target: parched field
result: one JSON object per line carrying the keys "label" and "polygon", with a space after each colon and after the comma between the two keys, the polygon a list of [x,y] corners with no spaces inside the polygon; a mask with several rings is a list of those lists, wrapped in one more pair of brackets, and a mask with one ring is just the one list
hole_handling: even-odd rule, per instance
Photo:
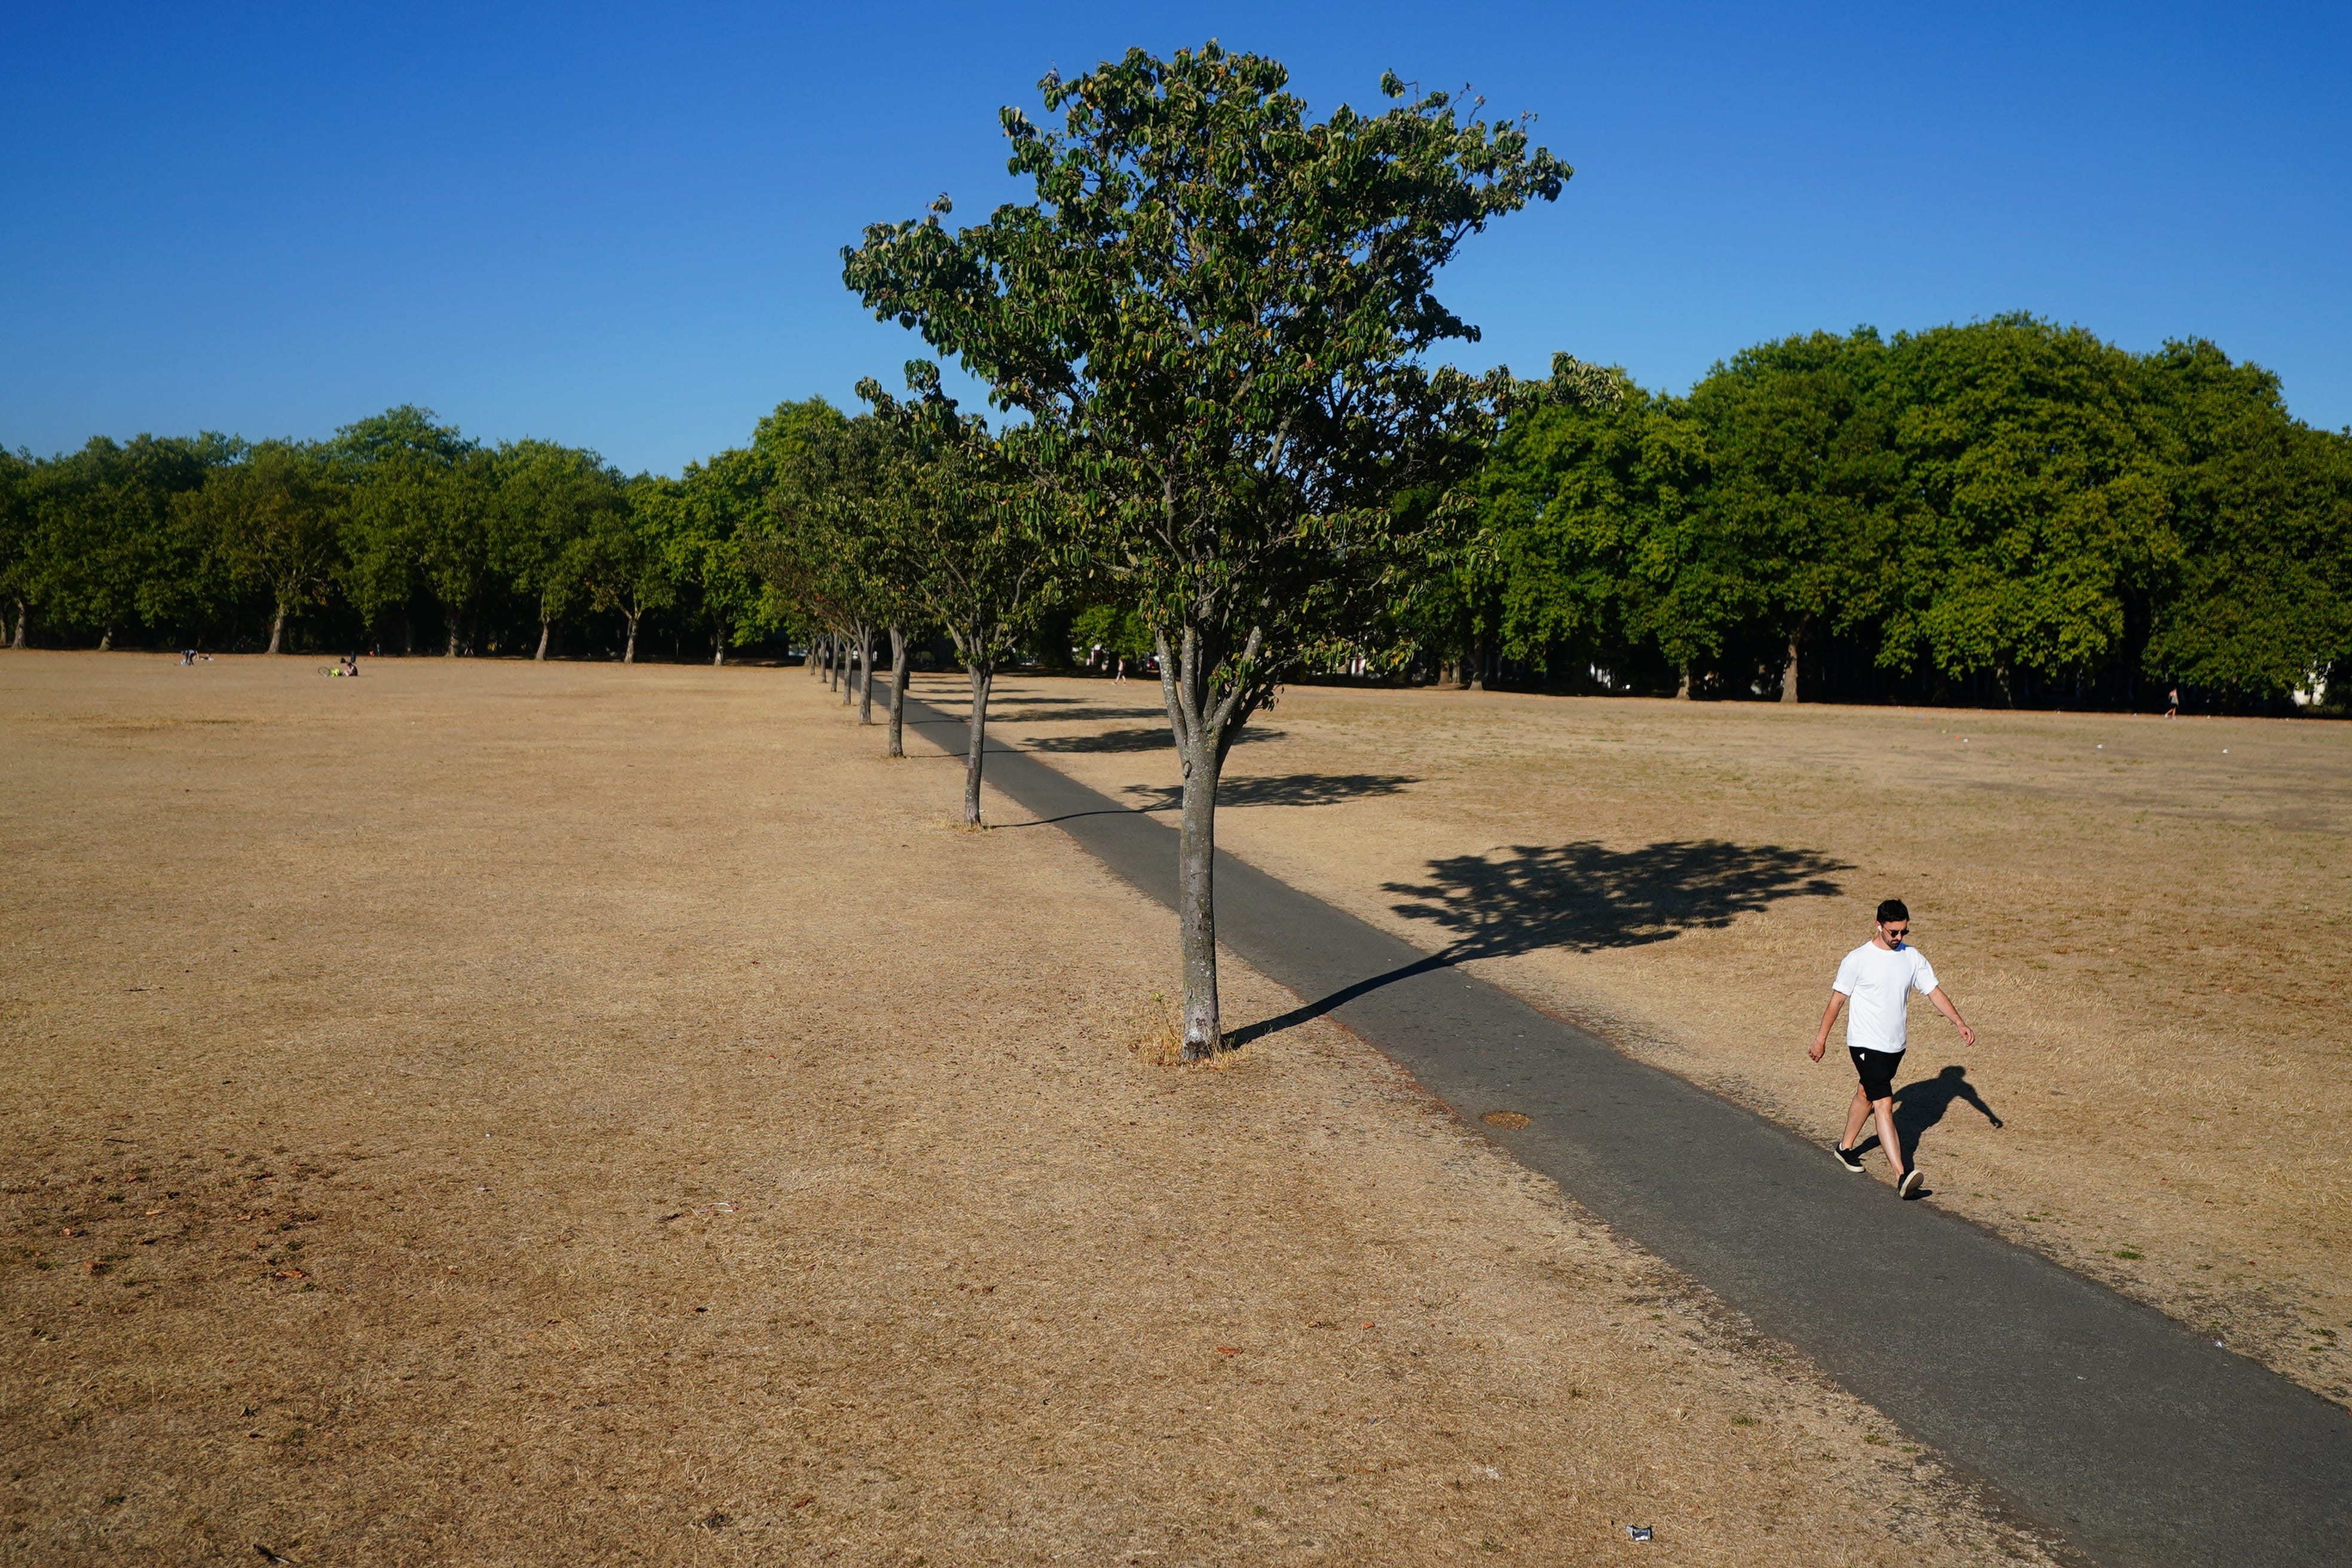
{"label": "parched field", "polygon": [[[2167,1310],[2342,1403],[2352,1398],[2352,725],[2327,722],[1727,704],[1306,688],[1290,690],[1232,757],[1220,846],[1601,1033],[1626,1048],[1832,1143],[1853,1086],[1840,1047],[1819,1067],[1805,1058],[1840,955],[1865,940],[1880,898],[1906,898],[1918,942],[1979,1034],[1973,1049],[1919,1002],[1897,1111],[1937,1202]],[[1151,809],[1171,802],[1177,777],[1154,683],[1072,679],[1011,682],[992,730],[1113,795]]]}
{"label": "parched field", "polygon": [[[1676,1563],[1944,1564],[2042,1556],[1931,1456],[1507,1161],[1334,1026],[1286,1029],[1209,1069],[1155,1063],[1171,923],[1048,827],[956,831],[956,765],[936,752],[897,763],[800,671],[386,660],[355,682],[320,679],[309,661],[0,653],[0,841],[9,931],[0,984],[0,1169],[7,1251],[0,1269],[0,1562],[29,1563],[1363,1563],[1601,1562],[1644,1524]],[[1360,814],[1437,798],[1436,769],[1400,754],[1392,795],[1350,785],[1327,808],[1244,805],[1236,840],[1304,877]],[[1779,1052],[1778,992],[1750,976],[1690,996],[1695,1041],[1732,1006]],[[2007,1026],[1982,957],[1948,937],[1933,950],[1997,1036]],[[1065,758],[1156,779],[1157,759],[1066,722]],[[1807,897],[1650,947],[1675,954],[1781,928]],[[1479,841],[1622,842],[1622,826],[1554,817]],[[1237,1025],[1295,1005],[1236,964],[1227,977]],[[2047,1113],[2010,1084],[1986,1055],[1985,1090],[2019,1128]],[[1313,712],[1391,712],[1302,693],[1275,721],[1303,737]],[[1071,715],[1106,689],[1027,687],[1033,710]],[[1930,1133],[1929,1160],[1952,1168],[1959,1110]],[[1382,837],[1365,851],[1413,868],[1433,851]],[[1494,791],[1466,763],[1455,773],[1475,815]],[[1445,743],[1481,749],[1487,702]],[[1923,896],[1927,941],[1956,918]]]}

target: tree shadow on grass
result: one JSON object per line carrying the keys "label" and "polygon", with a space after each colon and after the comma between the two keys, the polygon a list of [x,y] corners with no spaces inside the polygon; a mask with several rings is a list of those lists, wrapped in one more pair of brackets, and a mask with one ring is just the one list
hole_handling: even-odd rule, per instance
{"label": "tree shadow on grass", "polygon": [[1364,979],[1282,1015],[1231,1032],[1227,1041],[1235,1047],[1330,1012],[1370,991],[1467,960],[1516,955],[1553,948],[1581,952],[1643,945],[1672,939],[1685,931],[1727,927],[1738,917],[1791,897],[1835,897],[1843,890],[1830,874],[1853,868],[1815,851],[1712,841],[1669,841],[1620,852],[1589,841],[1553,847],[1517,846],[1497,855],[1454,857],[1430,862],[1428,881],[1384,883],[1383,890],[1405,899],[1391,908],[1408,919],[1430,921],[1453,937],[1443,950],[1402,967]]}
{"label": "tree shadow on grass", "polygon": [[[1171,732],[1163,725],[1151,728],[1112,731],[1092,735],[1034,738],[1026,742],[1027,750],[1052,754],[1132,753],[1173,749]],[[1245,744],[1284,738],[1284,731],[1245,729],[1234,743]]]}
{"label": "tree shadow on grass", "polygon": [[1829,875],[1853,867],[1811,850],[1710,841],[1667,841],[1620,852],[1589,841],[1551,847],[1516,846],[1497,856],[1460,856],[1429,862],[1430,881],[1384,883],[1382,890],[1406,899],[1391,909],[1408,919],[1430,921],[1454,936],[1443,955],[1453,960],[1513,955],[1558,947],[1581,952],[1666,941],[1688,930],[1726,928],[1738,917],[1791,897],[1834,897],[1843,890]]}
{"label": "tree shadow on grass", "polygon": [[1116,720],[1165,719],[1164,710],[1158,707],[1087,706],[1057,710],[1030,711],[1046,701],[1068,703],[1070,699],[1009,698],[1002,707],[992,705],[991,722],[1075,722]]}
{"label": "tree shadow on grass", "polygon": [[[1310,806],[1330,805],[1356,798],[1396,794],[1420,781],[1412,776],[1358,773],[1342,775],[1307,773],[1274,776],[1230,777],[1221,780],[1218,794],[1219,806]],[[1152,813],[1176,809],[1181,805],[1182,786],[1128,785],[1123,793],[1147,801],[1139,809]]]}

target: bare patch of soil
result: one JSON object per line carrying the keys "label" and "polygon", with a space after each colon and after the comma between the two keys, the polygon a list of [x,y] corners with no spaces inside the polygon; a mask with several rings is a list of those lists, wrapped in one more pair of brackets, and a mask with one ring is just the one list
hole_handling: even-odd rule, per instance
{"label": "bare patch of soil", "polygon": [[[1577,1211],[1328,1025],[1292,1030],[1200,1069],[1153,1064],[1150,1033],[1173,948],[1170,921],[1055,834],[952,832],[961,775],[939,755],[894,762],[800,671],[387,660],[331,682],[295,660],[0,655],[0,851],[11,871],[0,1133],[7,1250],[0,1298],[1,1561],[31,1563],[1276,1563],[1582,1562],[1627,1548],[1628,1523],[1694,1563],[1956,1563],[2039,1551],[1884,1421]],[[1290,1000],[1236,964],[1228,979],[1240,1016],[1278,1014]]]}
{"label": "bare patch of soil", "polygon": [[[1269,740],[1234,750],[1218,826],[1221,846],[1680,1073],[1832,1142],[1853,1086],[1840,1050],[1817,1068],[1805,1058],[1840,955],[1865,940],[1881,897],[1906,899],[1918,942],[1979,1034],[1972,1051],[1922,1003],[1896,1098],[1933,1198],[2164,1310],[2340,1402],[2352,1400],[2352,724],[2321,722],[1705,703],[1301,687],[1283,694]],[[1115,796],[1159,810],[1175,779],[1172,752],[1086,743],[1139,721],[1066,717],[1101,700],[1102,681],[1006,681],[1003,734]]]}

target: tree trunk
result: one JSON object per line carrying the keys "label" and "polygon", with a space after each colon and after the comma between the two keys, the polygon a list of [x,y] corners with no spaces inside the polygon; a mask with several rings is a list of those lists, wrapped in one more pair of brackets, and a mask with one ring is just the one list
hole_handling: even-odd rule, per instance
{"label": "tree trunk", "polygon": [[541,631],[533,658],[535,662],[544,662],[548,657],[550,647],[551,622],[542,617]]}
{"label": "tree trunk", "polygon": [[1680,664],[1678,688],[1675,698],[1680,700],[1690,700],[1692,697],[1692,677],[1690,661],[1685,660]]}
{"label": "tree trunk", "polygon": [[29,607],[21,598],[16,601],[16,616],[13,636],[10,645],[15,649],[22,650],[28,647]]}
{"label": "tree trunk", "polygon": [[1215,808],[1220,772],[1218,737],[1196,732],[1184,761],[1179,855],[1179,928],[1183,998],[1181,1057],[1188,1061],[1213,1058],[1223,1041],[1217,971],[1213,879]]}
{"label": "tree trunk", "polygon": [[276,605],[267,652],[276,656],[283,651],[283,636],[287,616],[286,606],[282,603]]}
{"label": "tree trunk", "polygon": [[1799,628],[1790,634],[1787,648],[1782,678],[1782,688],[1780,700],[1785,704],[1797,704],[1799,700],[1799,669],[1800,642],[1804,627],[1801,622]]}
{"label": "tree trunk", "polygon": [[1994,674],[2006,708],[2014,709],[2017,704],[2012,684],[2011,670],[2006,661],[1997,661],[1994,666]]}
{"label": "tree trunk", "polygon": [[712,663],[714,668],[723,667],[726,648],[724,626],[714,629],[714,653]]}
{"label": "tree trunk", "polygon": [[875,645],[875,637],[873,627],[861,628],[859,722],[867,726],[873,722],[873,690],[872,668]]}
{"label": "tree trunk", "polygon": [[855,664],[856,646],[845,637],[842,642],[841,706],[851,707],[856,700],[857,674]]}
{"label": "tree trunk", "polygon": [[460,626],[457,615],[451,614],[447,622],[445,657],[454,658],[459,656],[461,642]]}
{"label": "tree trunk", "polygon": [[890,689],[887,756],[899,758],[906,756],[903,746],[903,715],[908,679],[907,637],[903,628],[894,626],[889,630],[892,648],[893,670]]}
{"label": "tree trunk", "polygon": [[964,809],[964,823],[976,827],[982,824],[981,799],[988,700],[992,683],[992,671],[975,667],[971,669],[971,708],[968,724],[968,749]]}
{"label": "tree trunk", "polygon": [[625,640],[622,661],[625,664],[634,664],[639,618],[636,614],[625,611]]}
{"label": "tree trunk", "polygon": [[1481,632],[1474,639],[1472,647],[1473,666],[1470,679],[1464,683],[1467,689],[1483,691],[1486,689],[1487,666],[1489,651],[1487,637]]}
{"label": "tree trunk", "polygon": [[100,643],[98,647],[98,651],[111,651],[113,627],[109,624],[103,630]]}

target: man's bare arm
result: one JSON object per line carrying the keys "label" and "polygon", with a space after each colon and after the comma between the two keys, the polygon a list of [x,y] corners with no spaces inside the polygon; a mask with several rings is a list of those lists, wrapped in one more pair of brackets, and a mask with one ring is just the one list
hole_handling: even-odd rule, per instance
{"label": "man's bare arm", "polygon": [[1845,995],[1833,990],[1822,1020],[1816,1041],[1808,1053],[1811,1060],[1818,1062],[1822,1059],[1835,1019],[1846,1000]]}
{"label": "man's bare arm", "polygon": [[1938,985],[1929,995],[1930,1002],[1958,1028],[1965,1046],[1973,1047],[1975,1037],[1973,1031],[1963,1019],[1955,1004]]}

